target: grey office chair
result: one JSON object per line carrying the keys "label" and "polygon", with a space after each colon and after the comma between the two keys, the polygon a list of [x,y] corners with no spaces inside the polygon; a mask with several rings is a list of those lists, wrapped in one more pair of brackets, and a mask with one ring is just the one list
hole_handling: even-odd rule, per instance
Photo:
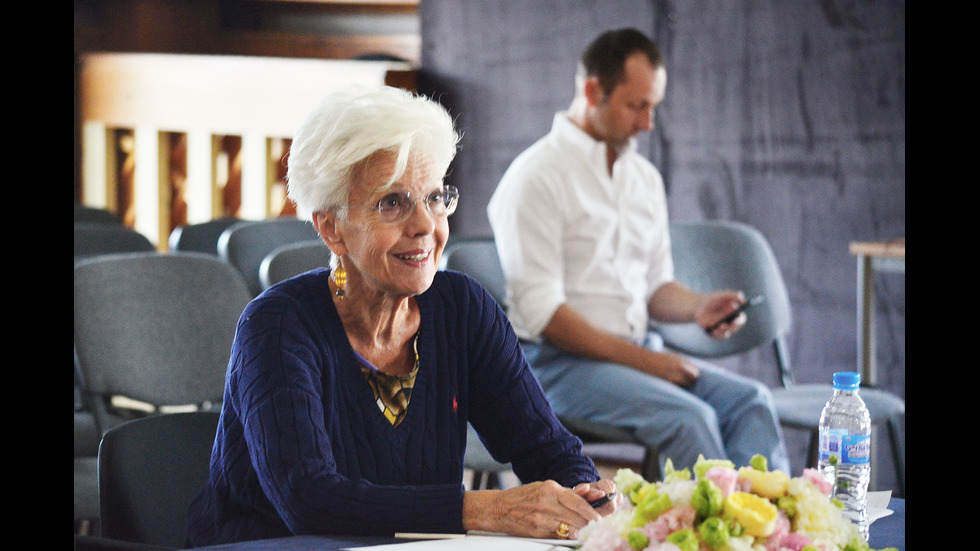
{"label": "grey office chair", "polygon": [[[749,311],[747,324],[728,340],[716,340],[709,337],[695,324],[672,324],[655,326],[669,347],[695,357],[715,358],[742,353],[762,345],[772,345],[782,387],[772,390],[782,426],[809,432],[811,438],[808,451],[808,466],[815,466],[816,460],[819,417],[823,406],[832,394],[832,384],[795,384],[789,355],[784,341],[791,327],[791,308],[788,293],[777,261],[765,237],[755,229],[743,224],[731,222],[673,223],[670,228],[676,277],[694,290],[740,289],[749,298],[763,294],[764,302]],[[887,426],[901,494],[905,491],[905,454],[902,427],[905,411],[904,399],[878,389],[864,388],[859,392],[869,407],[873,424]]]}
{"label": "grey office chair", "polygon": [[92,223],[113,224],[118,225],[122,223],[121,219],[114,213],[102,208],[95,207],[74,203],[74,223]]}
{"label": "grey office chair", "polygon": [[[75,222],[74,227],[74,262],[102,255],[132,253],[151,253],[155,251],[155,247],[144,235],[119,223],[108,223],[104,222]],[[97,434],[89,405],[82,395],[81,388],[82,375],[79,370],[77,351],[74,360],[73,370],[75,401],[74,413],[75,417],[75,457],[90,457],[93,464],[101,434]],[[87,219],[97,219],[110,213],[96,209],[85,208],[80,212],[87,213]],[[80,214],[79,206],[76,205],[76,220]]]}
{"label": "grey office chair", "polygon": [[99,476],[103,539],[174,548],[185,548],[187,512],[192,501],[202,490],[209,475],[209,463],[220,413],[212,411],[193,412],[162,414],[137,419],[117,426],[106,433],[99,450]]}
{"label": "grey office chair", "polygon": [[129,227],[118,224],[109,224],[94,222],[80,222],[74,224],[74,256],[76,260],[83,258],[105,254],[156,251],[155,246],[144,235]]}
{"label": "grey office chair", "polygon": [[229,216],[198,223],[184,225],[176,228],[172,231],[168,239],[169,250],[176,252],[197,252],[218,255],[218,241],[225,230],[242,220],[236,217]]}
{"label": "grey office chair", "polygon": [[[73,366],[74,394],[74,519],[77,532],[86,533],[98,530],[97,449],[101,437],[90,402],[83,394],[83,379],[79,366],[76,352]],[[132,253],[154,253],[155,247],[144,235],[122,224],[120,220],[108,211],[75,205],[74,262],[102,255]]]}
{"label": "grey office chair", "polygon": [[469,275],[481,283],[502,308],[506,309],[506,282],[500,263],[495,243],[492,237],[465,237],[456,239],[444,248],[440,269],[447,269],[461,272]]}
{"label": "grey office chair", "polygon": [[253,297],[258,295],[262,290],[259,275],[260,267],[266,256],[279,246],[286,244],[320,239],[311,222],[292,217],[281,217],[257,221],[243,221],[233,225],[223,232],[218,244],[219,256],[237,268],[244,278],[248,288]]}
{"label": "grey office chair", "polygon": [[[660,474],[659,451],[647,446],[625,429],[585,419],[559,415],[559,419],[566,428],[581,439],[585,445],[584,452],[596,461],[635,466],[647,480],[659,480]],[[443,253],[441,268],[469,274],[482,284],[505,310],[506,284],[494,240],[490,237],[465,237],[457,239],[447,246]]]}
{"label": "grey office chair", "polygon": [[83,391],[90,399],[101,434],[125,418],[112,403],[120,397],[138,402],[147,411],[157,411],[166,406],[200,406],[221,403],[226,368],[238,320],[250,297],[242,278],[235,269],[217,257],[200,253],[132,253],[99,257],[77,263],[74,270],[74,340],[83,381]]}
{"label": "grey office chair", "polygon": [[[133,253],[151,253],[155,251],[155,247],[144,235],[119,223],[108,223],[104,222],[75,222],[74,227],[74,263],[102,255]],[[75,427],[76,457],[87,456],[95,457],[100,436],[93,436],[90,429],[93,425],[86,402],[81,395],[80,384],[82,376],[79,370],[77,352],[74,363],[75,405]],[[103,215],[90,213],[94,212],[110,213],[86,208],[81,212],[88,213],[88,218],[98,218]],[[76,204],[76,220],[80,209]]]}
{"label": "grey office chair", "polygon": [[264,258],[260,266],[259,273],[261,288],[264,290],[281,281],[320,267],[329,267],[332,253],[322,240],[318,239],[283,245],[275,249]]}

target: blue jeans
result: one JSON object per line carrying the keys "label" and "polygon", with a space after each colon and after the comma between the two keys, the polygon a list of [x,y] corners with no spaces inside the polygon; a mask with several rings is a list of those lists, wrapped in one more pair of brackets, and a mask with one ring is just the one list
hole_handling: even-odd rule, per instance
{"label": "blue jeans", "polygon": [[661,470],[668,457],[677,469],[693,466],[699,454],[708,459],[729,459],[739,466],[747,465],[754,453],[768,457],[770,468],[791,472],[784,440],[769,389],[762,383],[703,362],[696,362],[702,371],[694,384],[686,388],[619,364],[603,363],[566,354],[547,344],[524,343],[525,354],[557,415],[567,415],[621,427],[631,432],[660,453]]}

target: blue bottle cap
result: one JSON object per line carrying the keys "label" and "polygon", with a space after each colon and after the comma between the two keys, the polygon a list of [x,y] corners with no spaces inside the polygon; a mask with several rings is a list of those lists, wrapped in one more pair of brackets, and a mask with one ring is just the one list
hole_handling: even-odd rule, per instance
{"label": "blue bottle cap", "polygon": [[836,372],[833,376],[833,385],[835,389],[842,390],[857,390],[859,387],[861,378],[859,372]]}

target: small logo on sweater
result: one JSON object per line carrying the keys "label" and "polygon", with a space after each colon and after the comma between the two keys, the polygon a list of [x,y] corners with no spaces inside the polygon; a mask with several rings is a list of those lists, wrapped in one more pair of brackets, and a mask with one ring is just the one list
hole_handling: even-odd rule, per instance
{"label": "small logo on sweater", "polygon": [[455,397],[454,395],[452,404],[453,412],[456,413],[457,413],[458,407],[458,402],[456,396]]}

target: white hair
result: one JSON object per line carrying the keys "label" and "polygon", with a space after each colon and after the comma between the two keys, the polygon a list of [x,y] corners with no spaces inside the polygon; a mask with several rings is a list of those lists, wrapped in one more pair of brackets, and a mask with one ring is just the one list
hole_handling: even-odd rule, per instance
{"label": "white hair", "polygon": [[342,92],[328,95],[306,119],[294,135],[288,159],[287,184],[288,194],[300,212],[307,215],[346,205],[349,194],[349,177],[353,168],[360,162],[378,151],[391,151],[396,154],[395,171],[387,185],[391,185],[401,177],[408,163],[410,154],[418,154],[432,161],[438,174],[445,175],[456,153],[459,140],[453,121],[446,109],[430,99],[398,88],[386,87],[376,90]]}

